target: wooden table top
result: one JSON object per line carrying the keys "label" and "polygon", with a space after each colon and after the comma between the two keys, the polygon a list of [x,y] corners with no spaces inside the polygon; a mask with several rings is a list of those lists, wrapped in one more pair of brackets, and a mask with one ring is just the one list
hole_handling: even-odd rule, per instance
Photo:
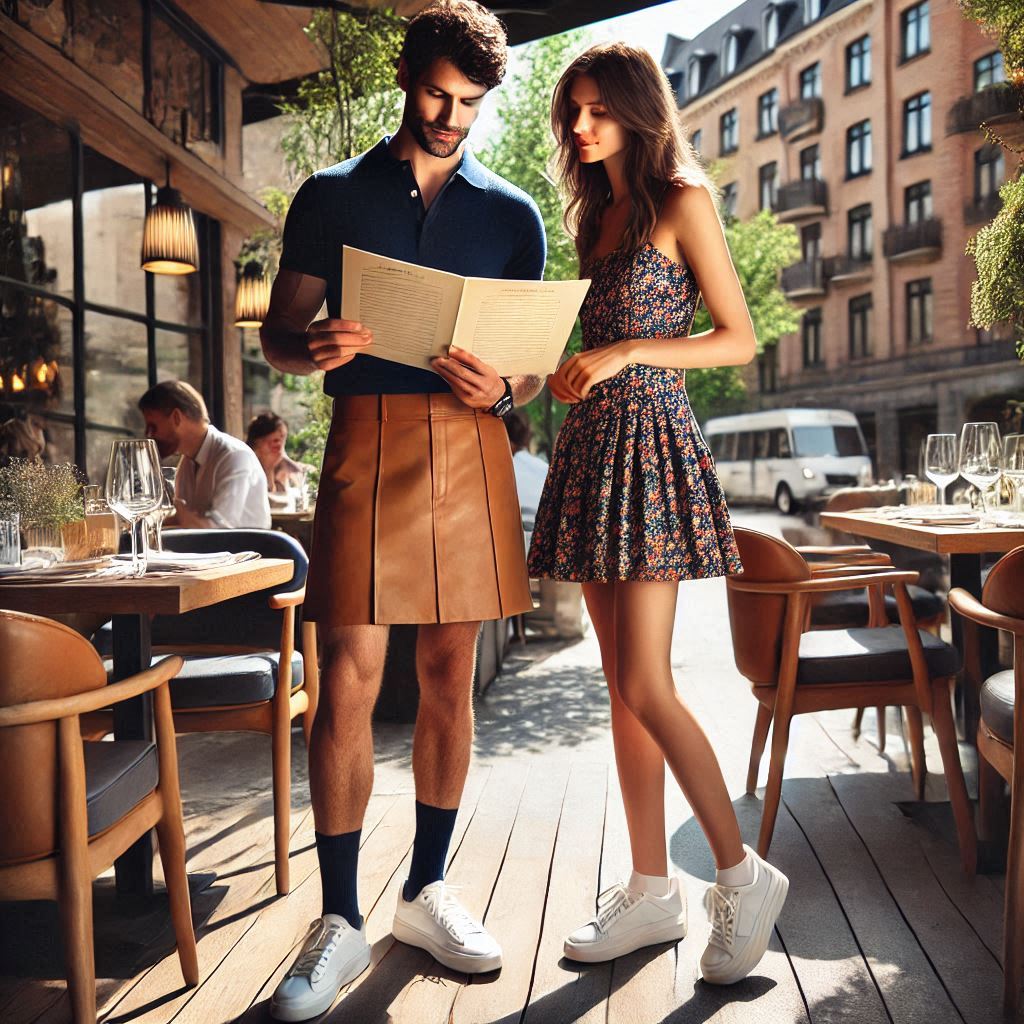
{"label": "wooden table top", "polygon": [[877,510],[866,509],[862,511],[848,511],[840,513],[823,512],[820,518],[823,526],[861,537],[876,539],[945,555],[1006,552],[1024,544],[1024,527],[1010,529],[993,527],[917,525],[879,515]]}
{"label": "wooden table top", "polygon": [[227,566],[135,579],[87,579],[73,582],[0,584],[0,608],[43,615],[90,611],[112,614],[179,614],[287,582],[291,579],[294,569],[292,561],[287,559],[259,558]]}
{"label": "wooden table top", "polygon": [[271,511],[272,522],[294,522],[311,521],[314,517],[314,509],[299,512],[291,511]]}

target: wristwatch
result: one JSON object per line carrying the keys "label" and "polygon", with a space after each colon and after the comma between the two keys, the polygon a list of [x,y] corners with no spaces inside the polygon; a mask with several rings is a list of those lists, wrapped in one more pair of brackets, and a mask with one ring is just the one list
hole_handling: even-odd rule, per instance
{"label": "wristwatch", "polygon": [[505,385],[505,389],[503,394],[487,411],[492,415],[498,417],[502,417],[508,414],[513,408],[513,398],[511,385],[508,378],[502,378]]}

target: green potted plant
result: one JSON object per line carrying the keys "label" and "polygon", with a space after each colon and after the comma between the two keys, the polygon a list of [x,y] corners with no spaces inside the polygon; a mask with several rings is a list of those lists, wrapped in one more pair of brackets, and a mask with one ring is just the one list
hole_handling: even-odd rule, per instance
{"label": "green potted plant", "polygon": [[85,518],[82,497],[82,480],[79,470],[71,463],[48,465],[39,460],[13,459],[0,470],[0,510],[19,513],[25,551],[35,551],[52,560],[82,557],[82,550],[86,545]]}

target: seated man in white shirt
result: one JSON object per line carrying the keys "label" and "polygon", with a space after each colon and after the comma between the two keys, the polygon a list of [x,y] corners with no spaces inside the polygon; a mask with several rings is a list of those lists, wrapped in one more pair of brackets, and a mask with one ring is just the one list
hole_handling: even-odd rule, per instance
{"label": "seated man in white shirt", "polygon": [[166,523],[191,528],[271,528],[271,519],[265,474],[255,453],[242,441],[211,426],[203,398],[190,384],[180,381],[163,381],[147,391],[138,402],[146,424],[146,436],[155,440],[162,459],[180,453],[183,457],[178,468],[175,487],[175,514]]}

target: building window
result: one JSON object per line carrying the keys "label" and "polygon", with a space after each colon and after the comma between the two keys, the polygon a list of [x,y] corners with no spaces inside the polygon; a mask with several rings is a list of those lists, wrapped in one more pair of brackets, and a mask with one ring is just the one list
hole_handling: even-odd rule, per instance
{"label": "building window", "polygon": [[931,100],[929,91],[915,95],[904,102],[903,118],[903,156],[931,150],[932,141],[931,130]]}
{"label": "building window", "polygon": [[722,72],[723,76],[731,74],[735,72],[739,61],[739,37],[734,33],[730,33],[725,38],[723,42],[722,55]]}
{"label": "building window", "polygon": [[800,174],[801,180],[821,180],[822,176],[819,144],[815,144],[802,150],[800,154]]}
{"label": "building window", "polygon": [[821,62],[817,62],[800,72],[799,81],[801,99],[821,98],[822,92]]}
{"label": "building window", "polygon": [[850,127],[847,132],[846,157],[846,177],[850,178],[869,173],[872,167],[871,123],[868,119]]}
{"label": "building window", "polygon": [[974,62],[974,91],[978,92],[992,85],[1001,83],[1005,81],[1005,73],[1002,55],[1000,51],[995,51]]}
{"label": "building window", "polygon": [[758,138],[763,137],[776,133],[778,129],[777,121],[778,111],[778,90],[774,88],[758,97]]}
{"label": "building window", "polygon": [[932,190],[930,180],[912,184],[905,189],[904,216],[906,225],[914,224],[931,218],[933,209],[932,202]]}
{"label": "building window", "polygon": [[779,16],[777,7],[772,5],[765,11],[763,19],[763,49],[767,51],[772,49],[777,45],[779,28]]}
{"label": "building window", "polygon": [[823,363],[822,352],[822,336],[821,332],[822,320],[821,308],[815,308],[807,311],[803,316],[801,330],[804,368],[810,368],[819,366]]}
{"label": "building window", "polygon": [[985,145],[974,153],[974,197],[977,202],[997,194],[1004,177],[1004,159],[1002,146],[997,145]]}
{"label": "building window", "polygon": [[978,345],[1005,344],[1013,341],[1015,332],[1012,322],[1002,321],[992,324],[989,328],[981,327],[976,328],[976,341]]}
{"label": "building window", "polygon": [[801,227],[801,249],[804,262],[813,263],[821,258],[821,223],[815,223]]}
{"label": "building window", "polygon": [[803,0],[803,18],[805,25],[818,19],[821,13],[821,0]]}
{"label": "building window", "polygon": [[909,281],[906,286],[906,333],[908,346],[913,346],[932,340],[932,283],[930,278]]}
{"label": "building window", "polygon": [[848,254],[851,259],[858,260],[869,260],[872,255],[872,212],[870,204],[863,204],[848,211]]}
{"label": "building window", "polygon": [[689,62],[688,66],[687,83],[687,94],[689,98],[693,98],[698,95],[702,86],[703,70],[702,62],[699,57],[692,57]]}
{"label": "building window", "polygon": [[[777,349],[777,344],[766,345],[764,350],[758,354],[758,365],[759,389],[761,393],[774,393],[778,390],[777,374],[778,370]],[[780,432],[785,434],[784,430]]]}
{"label": "building window", "polygon": [[699,154],[701,150],[702,140],[702,131],[699,129],[694,131],[691,137],[691,144],[695,151]]}
{"label": "building window", "polygon": [[779,177],[777,162],[773,161],[759,168],[759,209],[764,210],[775,210]]}
{"label": "building window", "polygon": [[735,151],[738,147],[738,113],[737,108],[732,108],[721,116],[720,123],[720,154],[724,155]]}
{"label": "building window", "polygon": [[869,35],[865,35],[848,45],[846,49],[846,92],[871,84],[871,41]]}
{"label": "building window", "polygon": [[925,1],[907,9],[901,15],[901,60],[906,61],[923,53],[927,53],[930,48],[929,3]]}
{"label": "building window", "polygon": [[722,206],[724,214],[730,217],[735,217],[737,204],[737,182],[732,182],[722,186]]}
{"label": "building window", "polygon": [[850,299],[848,316],[849,332],[849,359],[854,360],[869,357],[872,353],[871,326],[871,318],[873,303],[871,294],[865,294]]}

